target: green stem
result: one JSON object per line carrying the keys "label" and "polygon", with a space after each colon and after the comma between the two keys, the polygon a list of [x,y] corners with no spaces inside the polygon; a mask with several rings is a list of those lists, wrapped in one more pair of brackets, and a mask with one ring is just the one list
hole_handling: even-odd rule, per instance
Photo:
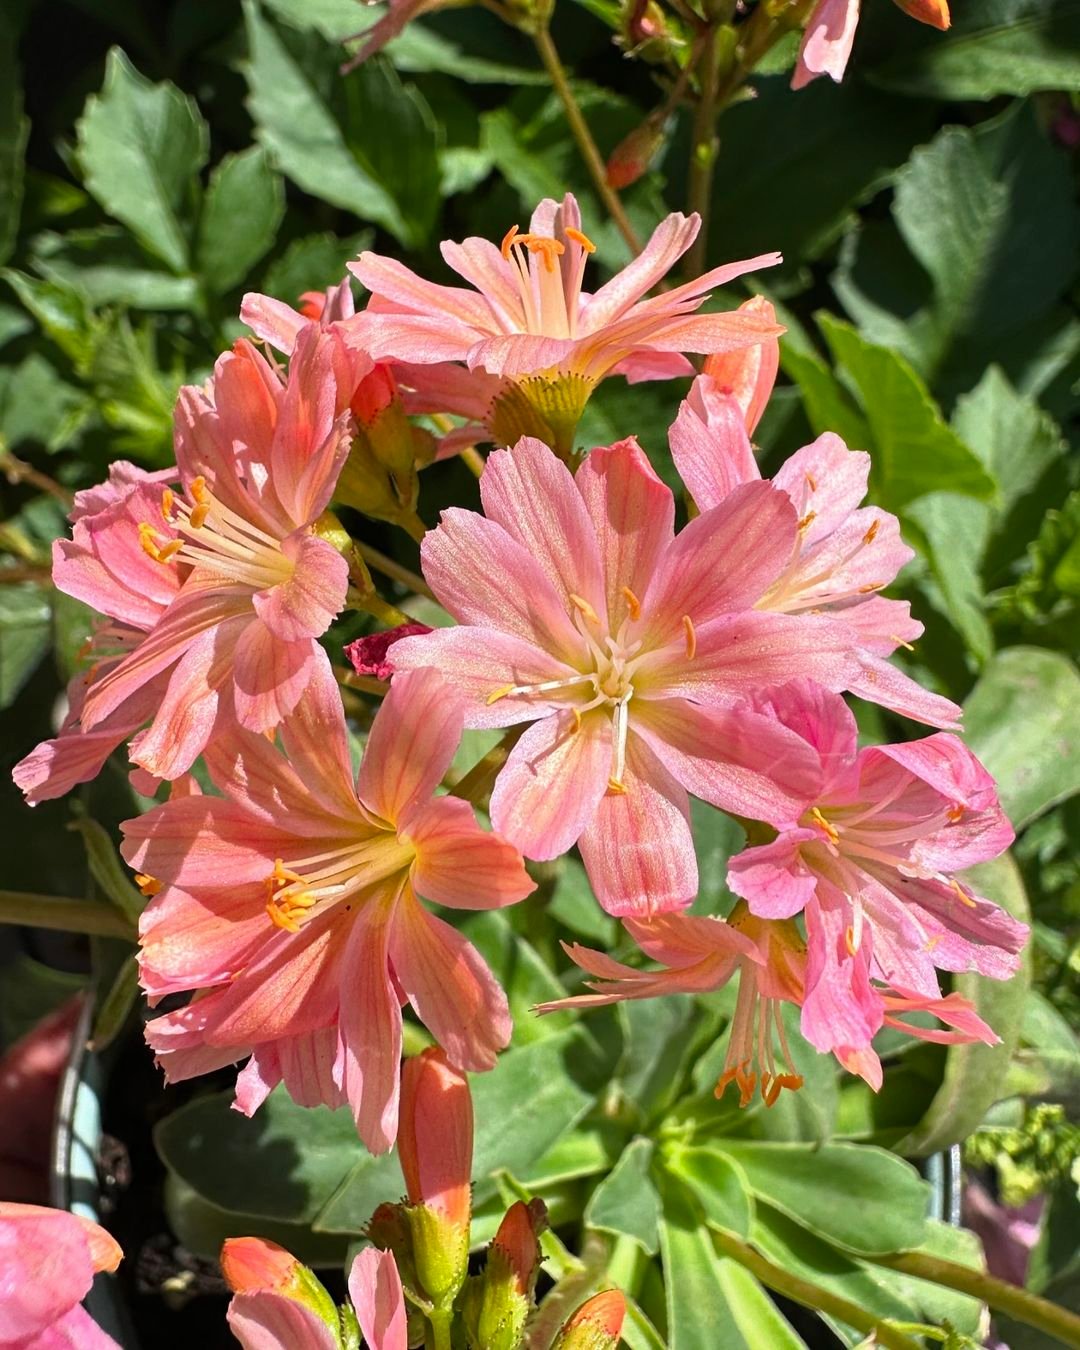
{"label": "green stem", "polygon": [[505,763],[510,751],[524,730],[524,726],[516,726],[509,729],[498,743],[494,746],[464,774],[450,790],[450,795],[463,799],[475,805],[481,804],[489,793],[497,774]]}
{"label": "green stem", "polygon": [[403,511],[397,519],[397,523],[418,543],[422,542],[427,532],[427,528],[414,510],[410,511]]}
{"label": "green stem", "polygon": [[1026,1290],[981,1271],[921,1252],[913,1251],[889,1256],[869,1258],[877,1263],[913,1277],[923,1279],[972,1296],[1014,1320],[1042,1331],[1074,1350],[1080,1350],[1080,1317]]}
{"label": "green stem", "polygon": [[733,1234],[715,1229],[712,1233],[714,1243],[719,1252],[735,1260],[751,1272],[768,1288],[809,1309],[825,1313],[866,1335],[874,1335],[877,1344],[887,1350],[923,1350],[917,1341],[897,1330],[886,1321],[876,1318],[857,1305],[776,1265]]}
{"label": "green stem", "polygon": [[699,231],[686,256],[685,274],[690,280],[703,273],[705,264],[713,179],[717,154],[716,124],[719,77],[716,25],[711,25],[705,30],[702,53],[697,65],[701,73],[701,86],[693,123],[688,181],[688,213],[697,212],[701,219]]}
{"label": "green stem", "polygon": [[451,1350],[452,1345],[451,1336],[451,1325],[452,1313],[439,1309],[434,1309],[427,1314],[430,1329],[430,1333],[426,1339],[427,1350]]}
{"label": "green stem", "polygon": [[377,549],[361,541],[354,541],[356,549],[364,560],[371,568],[409,588],[416,593],[431,599],[436,598],[421,576],[400,564]]}
{"label": "green stem", "polygon": [[539,55],[565,111],[569,127],[598,194],[630,249],[636,255],[642,251],[642,243],[629,219],[617,194],[607,181],[604,162],[577,99],[546,24],[532,35]]}
{"label": "green stem", "polygon": [[11,891],[0,891],[0,923],[4,923],[134,940],[135,931],[119,912],[111,906],[95,901]]}

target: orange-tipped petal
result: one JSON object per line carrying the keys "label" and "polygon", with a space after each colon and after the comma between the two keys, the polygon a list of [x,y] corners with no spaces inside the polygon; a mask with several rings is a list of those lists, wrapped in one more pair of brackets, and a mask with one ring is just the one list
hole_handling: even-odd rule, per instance
{"label": "orange-tipped petal", "polygon": [[505,1256],[517,1293],[530,1294],[541,1257],[537,1238],[547,1216],[541,1209],[540,1213],[532,1206],[518,1200],[505,1214],[493,1242],[493,1246]]}
{"label": "orange-tipped petal", "polygon": [[442,1050],[434,1046],[407,1060],[402,1071],[400,1121],[398,1140],[399,1157],[410,1203],[428,1205],[456,1228],[466,1228],[470,1223],[473,1132],[472,1102],[466,1074],[450,1064]]}
{"label": "orange-tipped petal", "polygon": [[[772,391],[779,369],[779,339],[771,336],[757,345],[729,352],[719,352],[706,357],[702,373],[712,378],[714,389],[735,399],[742,412],[747,433],[751,435],[760,420]],[[739,307],[741,312],[775,323],[776,315],[773,305],[762,296],[754,296]]]}
{"label": "orange-tipped petal", "polygon": [[912,18],[943,31],[950,27],[951,19],[948,0],[895,0],[898,6]]}
{"label": "orange-tipped petal", "polygon": [[595,1295],[580,1306],[564,1325],[556,1344],[559,1350],[612,1350],[618,1343],[626,1310],[625,1299],[620,1291],[613,1289]]}
{"label": "orange-tipped petal", "polygon": [[228,1238],[223,1245],[220,1259],[223,1275],[233,1293],[246,1293],[264,1291],[284,1292],[294,1283],[300,1264],[297,1258],[274,1242],[255,1237]]}

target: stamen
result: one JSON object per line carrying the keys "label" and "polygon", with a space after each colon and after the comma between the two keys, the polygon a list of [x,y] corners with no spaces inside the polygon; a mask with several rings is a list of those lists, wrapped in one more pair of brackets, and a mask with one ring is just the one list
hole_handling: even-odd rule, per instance
{"label": "stamen", "polygon": [[210,499],[210,495],[206,485],[206,481],[204,476],[200,475],[194,478],[190,485],[190,491],[192,496],[198,504],[208,503]]}
{"label": "stamen", "polygon": [[556,269],[556,258],[565,252],[565,247],[560,241],[550,237],[527,234],[519,236],[514,242],[524,245],[530,253],[538,253],[542,254],[544,270],[552,274]]}
{"label": "stamen", "polygon": [[876,536],[879,530],[880,520],[876,518],[872,523],[866,532],[862,541],[864,545],[870,544]]}
{"label": "stamen", "polygon": [[696,634],[693,623],[688,615],[682,615],[682,624],[685,636],[685,647],[687,659],[691,660],[696,656],[697,644]]}
{"label": "stamen", "polygon": [[805,532],[817,517],[817,512],[810,511],[798,521],[797,526],[800,533]]}
{"label": "stamen", "polygon": [[148,898],[158,895],[163,888],[164,883],[148,874],[136,873],[134,878],[136,885],[143,896]]}
{"label": "stamen", "polygon": [[515,687],[511,684],[506,684],[495,689],[487,696],[485,702],[487,706],[490,706],[507,696]]}
{"label": "stamen", "polygon": [[641,611],[641,606],[640,601],[634,592],[627,586],[621,587],[621,593],[626,600],[628,606],[630,618],[635,621],[639,618]]}
{"label": "stamen", "polygon": [[575,706],[570,709],[574,722],[571,734],[575,735],[581,730],[582,722],[582,715],[579,709]]}
{"label": "stamen", "polygon": [[204,525],[210,509],[209,503],[201,502],[191,510],[188,523],[192,529],[198,530]]}
{"label": "stamen", "polygon": [[500,247],[503,258],[509,261],[511,254],[511,248],[517,237],[519,227],[515,223],[505,234]]}
{"label": "stamen", "polygon": [[963,805],[957,803],[950,807],[946,813],[949,822],[954,824],[959,822],[963,817],[965,809]]}
{"label": "stamen", "polygon": [[159,546],[158,542],[162,537],[148,522],[142,522],[138,528],[140,545],[145,553],[155,561],[162,563],[167,563],[179,552],[183,545],[183,540],[176,539]]}
{"label": "stamen", "polygon": [[627,794],[627,788],[623,783],[612,777],[608,779],[607,789],[610,794],[622,796]]}
{"label": "stamen", "polygon": [[889,635],[891,640],[895,642],[900,646],[911,652],[915,650],[914,646],[897,635]]}
{"label": "stamen", "polygon": [[835,845],[839,843],[839,832],[827,818],[822,813],[816,806],[811,809],[810,814],[815,823],[826,835],[832,844]]}
{"label": "stamen", "polygon": [[589,255],[596,251],[596,246],[584,233],[573,227],[566,227],[564,231],[565,236],[580,245]]}
{"label": "stamen", "polygon": [[949,881],[957,896],[965,906],[973,909],[977,908],[977,902],[968,894],[957,880],[954,878]]}
{"label": "stamen", "polygon": [[857,954],[859,945],[856,939],[854,928],[852,926],[848,926],[845,933],[845,945],[849,955],[854,958]]}
{"label": "stamen", "polygon": [[858,587],[857,594],[867,594],[875,592],[883,588],[888,583],[883,582],[879,583],[872,583]]}
{"label": "stamen", "polygon": [[166,487],[163,491],[161,502],[161,510],[162,516],[166,523],[173,524],[173,518],[172,514],[175,502],[175,494],[171,488]]}
{"label": "stamen", "polygon": [[805,472],[804,474],[807,484],[812,492],[816,491],[818,486],[817,482],[813,476],[809,472]]}
{"label": "stamen", "polygon": [[573,606],[590,622],[598,627],[602,624],[595,610],[588,601],[576,594],[570,593],[568,597]]}

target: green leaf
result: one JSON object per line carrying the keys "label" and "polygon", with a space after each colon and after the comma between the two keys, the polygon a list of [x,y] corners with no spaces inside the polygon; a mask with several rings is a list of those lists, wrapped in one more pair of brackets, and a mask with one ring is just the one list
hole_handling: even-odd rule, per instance
{"label": "green leaf", "polygon": [[[803,1144],[767,1143],[724,1139],[715,1141],[713,1146],[739,1164],[755,1197],[774,1206],[812,1232],[843,1249],[866,1254],[880,1254],[916,1247],[924,1238],[928,1188],[910,1165],[879,1148],[837,1142],[816,1147]],[[889,1205],[879,1203],[887,1195]]]}
{"label": "green leaf", "polygon": [[591,888],[584,867],[578,859],[569,855],[560,860],[558,880],[547,906],[547,913],[561,925],[571,930],[574,934],[606,949],[614,946],[618,932],[617,922],[602,910]]}
{"label": "green leaf", "polygon": [[267,269],[261,288],[265,293],[295,305],[303,291],[320,290],[340,283],[347,275],[346,264],[373,243],[373,231],[364,231],[345,240],[328,233],[310,235],[294,240]]}
{"label": "green leaf", "polygon": [[552,1036],[572,1025],[577,1018],[569,1012],[539,1016],[533,1010],[538,1003],[565,997],[566,991],[554,973],[530,943],[515,933],[505,914],[495,911],[468,915],[460,928],[480,953],[506,993],[515,1028],[515,1045],[520,1045]]}
{"label": "green leaf", "polygon": [[1080,672],[1066,656],[1037,647],[1016,647],[1000,652],[988,665],[964,706],[967,741],[997,781],[1003,808],[1019,830],[1054,805],[1080,791]]}
{"label": "green leaf", "polygon": [[301,1108],[279,1087],[251,1120],[232,1109],[233,1091],[196,1098],[157,1124],[153,1138],[159,1155],[169,1171],[220,1210],[294,1223],[311,1223],[356,1161],[361,1158],[379,1168],[386,1182],[381,1198],[394,1198],[401,1188],[399,1167],[394,1157],[370,1158],[359,1141],[350,1109]]}
{"label": "green leaf", "polygon": [[0,708],[6,708],[12,703],[48,649],[50,636],[50,612],[47,598],[39,588],[29,583],[0,586]]}
{"label": "green leaf", "polygon": [[867,72],[876,84],[905,93],[955,101],[988,99],[1002,95],[1022,96],[1041,90],[1074,89],[1080,82],[1080,0],[981,0],[978,4],[956,5],[948,33],[913,34],[891,58]]}
{"label": "green leaf", "polygon": [[990,659],[994,649],[994,635],[985,613],[987,606],[981,574],[981,566],[990,533],[991,513],[987,504],[953,492],[930,492],[907,505],[903,521],[917,525],[921,538],[921,550],[928,560],[942,600],[940,607],[962,636],[968,649],[980,666]]}
{"label": "green leaf", "polygon": [[708,1223],[744,1239],[749,1237],[754,1219],[755,1206],[747,1178],[733,1159],[718,1149],[706,1146],[692,1146],[672,1150],[665,1162],[666,1168],[692,1189]]}
{"label": "green leaf", "polygon": [[663,1215],[660,1227],[660,1240],[665,1276],[669,1344],[672,1350],[748,1350],[805,1350],[805,1346],[754,1277],[730,1258],[717,1256],[709,1230],[688,1189],[673,1177],[665,1177],[662,1191]]}
{"label": "green leaf", "polygon": [[798,349],[785,339],[781,341],[781,356],[784,372],[799,386],[807,418],[816,436],[828,430],[838,434],[850,448],[864,447],[872,444],[872,434],[866,419],[854,404],[854,400],[827,365],[815,355]]}
{"label": "green leaf", "polygon": [[824,312],[817,317],[835,360],[856,386],[873,442],[862,448],[873,451],[872,483],[876,500],[894,512],[929,491],[946,490],[981,498],[993,496],[995,483],[976,457],[944,421],[925,384],[908,362],[891,350],[868,343],[854,328]]}
{"label": "green leaf", "polygon": [[23,193],[24,159],[30,124],[23,112],[23,101],[17,62],[17,42],[10,14],[0,13],[0,263],[6,261],[14,246],[19,224]]}
{"label": "green leaf", "polygon": [[[301,62],[253,0],[245,0],[244,8],[250,55],[245,67],[249,87],[249,106],[259,138],[280,169],[306,192],[384,227],[406,246],[422,244],[438,212],[436,139],[429,115],[418,92],[404,87],[387,63],[368,64],[343,83],[337,73],[340,51],[310,36]],[[345,128],[392,125],[394,135],[366,135],[353,141]],[[348,103],[338,116],[330,105],[331,95]]]}
{"label": "green leaf", "polygon": [[155,85],[144,78],[117,47],[109,52],[105,82],[100,94],[91,96],[77,125],[77,158],[88,189],[108,213],[129,227],[143,245],[177,272],[186,270],[189,259],[189,243],[183,219],[185,203],[190,199],[192,183],[207,160],[208,130],[193,101],[168,82]]}
{"label": "green leaf", "polygon": [[270,165],[263,147],[251,147],[243,153],[226,155],[211,175],[199,224],[199,235],[196,255],[198,269],[213,292],[224,293],[242,281],[273,244],[285,207],[283,184]]}
{"label": "green leaf", "polygon": [[90,873],[106,898],[136,927],[146,902],[131,880],[131,872],[121,860],[112,836],[100,823],[86,814],[81,802],[72,802],[76,817],[69,826],[81,835],[86,851]]}
{"label": "green leaf", "polygon": [[156,310],[190,310],[197,304],[198,288],[194,277],[178,276],[156,264],[137,243],[128,231],[118,226],[104,225],[90,230],[72,230],[63,234],[47,231],[34,237],[31,256],[34,269],[49,281],[78,292],[93,306],[114,305]]}
{"label": "green leaf", "polygon": [[[953,977],[953,989],[974,1004],[975,1010],[1002,1039],[994,1046],[974,1043],[949,1046],[942,1082],[927,1111],[912,1131],[894,1146],[898,1152],[911,1156],[924,1156],[963,1141],[974,1132],[1000,1094],[1017,1043],[1030,982],[1029,958],[1025,958],[1018,973],[1010,980],[998,981],[974,974],[959,974]],[[1011,856],[1007,854],[968,870],[963,876],[972,889],[1002,905],[1013,917],[1025,921],[1030,919],[1029,906],[1020,871]]]}
{"label": "green leaf", "polygon": [[62,379],[52,364],[39,351],[33,351],[16,366],[0,367],[0,434],[10,446],[16,447],[24,443],[35,443],[50,451],[61,449],[73,441],[92,411],[90,401],[85,393]]}
{"label": "green leaf", "polygon": [[133,951],[121,964],[104,998],[96,1009],[90,1041],[95,1052],[99,1053],[109,1046],[123,1029],[139,997],[139,969],[136,955]]}
{"label": "green leaf", "polygon": [[13,269],[6,268],[0,273],[12,288],[23,305],[34,317],[45,333],[74,364],[81,375],[91,361],[96,343],[100,336],[101,324],[90,315],[85,298],[67,282],[43,281]]}
{"label": "green leaf", "polygon": [[585,1211],[584,1222],[587,1227],[630,1237],[650,1256],[659,1250],[658,1221],[660,1210],[659,1197],[651,1179],[650,1168],[654,1145],[652,1140],[637,1136],[626,1148],[613,1168],[593,1192]]}

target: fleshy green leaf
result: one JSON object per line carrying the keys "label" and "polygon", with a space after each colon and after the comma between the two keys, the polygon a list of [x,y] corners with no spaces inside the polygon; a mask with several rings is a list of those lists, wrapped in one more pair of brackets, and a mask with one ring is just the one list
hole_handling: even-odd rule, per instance
{"label": "fleshy green leaf", "polygon": [[1036,647],[1016,647],[1000,652],[987,666],[964,706],[967,741],[997,781],[1003,808],[1019,830],[1052,806],[1080,791],[1080,673],[1067,656]]}
{"label": "fleshy green leaf", "polygon": [[88,189],[108,213],[129,227],[143,245],[179,273],[186,269],[189,258],[189,242],[183,219],[192,184],[207,158],[208,130],[193,101],[168,82],[155,85],[144,78],[117,47],[109,53],[105,82],[99,95],[92,95],[77,126],[77,157]]}
{"label": "fleshy green leaf", "polygon": [[[962,1141],[973,1133],[999,1095],[1017,1042],[1030,980],[1029,962],[1025,959],[1018,974],[1008,981],[996,981],[971,973],[954,975],[953,990],[972,1001],[977,1012],[1001,1038],[1000,1044],[989,1046],[979,1043],[953,1045],[948,1048],[942,1082],[926,1113],[915,1128],[894,1147],[908,1156],[924,1156]],[[1016,864],[1008,854],[969,870],[964,877],[974,891],[1001,904],[1014,917],[1026,922],[1030,916],[1024,884]]]}
{"label": "fleshy green leaf", "polygon": [[266,153],[261,147],[252,147],[242,153],[226,155],[211,175],[199,224],[197,263],[200,273],[213,291],[223,293],[242,281],[273,244],[285,207],[283,186],[279,177],[269,165]]}
{"label": "fleshy green leaf", "polygon": [[48,649],[50,634],[50,612],[47,598],[38,587],[28,584],[0,586],[0,708],[6,708],[11,704]]}
{"label": "fleshy green leaf", "polygon": [[745,1239],[749,1237],[754,1218],[755,1206],[747,1178],[733,1158],[718,1149],[706,1146],[692,1146],[672,1151],[665,1164],[670,1172],[679,1177],[692,1189],[708,1223]]}
{"label": "fleshy green leaf", "polygon": [[[811,1145],[717,1139],[713,1145],[740,1166],[755,1197],[774,1206],[811,1231],[839,1247],[856,1253],[879,1254],[916,1247],[924,1238],[927,1186],[909,1164],[879,1148],[842,1143]],[[887,1207],[879,1202],[884,1195],[890,1197]]]}
{"label": "fleshy green leaf", "polygon": [[92,306],[119,305],[148,310],[190,310],[196,306],[198,293],[197,280],[191,276],[178,276],[159,265],[140,247],[129,231],[117,226],[105,225],[93,229],[68,231],[63,234],[47,231],[34,237],[32,258],[34,269],[49,281],[79,291]]}
{"label": "fleshy green leaf", "polygon": [[632,1237],[649,1256],[658,1252],[659,1242],[657,1224],[660,1211],[660,1201],[650,1175],[650,1167],[654,1146],[652,1141],[639,1136],[629,1143],[614,1167],[595,1189],[585,1210],[584,1222],[587,1227]]}

